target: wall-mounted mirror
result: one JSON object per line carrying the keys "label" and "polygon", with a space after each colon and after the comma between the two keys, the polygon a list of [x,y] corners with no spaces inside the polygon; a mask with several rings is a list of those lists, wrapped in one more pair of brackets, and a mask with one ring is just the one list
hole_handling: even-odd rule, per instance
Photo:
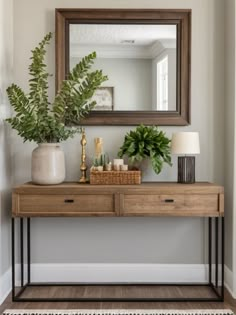
{"label": "wall-mounted mirror", "polygon": [[98,54],[94,65],[95,69],[102,69],[104,73],[108,75],[109,80],[103,83],[102,87],[96,91],[94,97],[97,102],[97,106],[83,124],[92,125],[136,125],[140,123],[164,125],[187,125],[190,121],[190,60],[191,10],[151,10],[73,9],[56,9],[56,72],[57,76],[56,89],[60,88],[60,84],[70,69],[84,56],[94,51]]}

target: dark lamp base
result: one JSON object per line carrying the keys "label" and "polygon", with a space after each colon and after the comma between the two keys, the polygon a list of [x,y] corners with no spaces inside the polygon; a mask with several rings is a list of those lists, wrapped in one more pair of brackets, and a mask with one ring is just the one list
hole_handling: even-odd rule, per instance
{"label": "dark lamp base", "polygon": [[195,183],[195,157],[193,156],[183,156],[179,157],[178,158],[178,183]]}

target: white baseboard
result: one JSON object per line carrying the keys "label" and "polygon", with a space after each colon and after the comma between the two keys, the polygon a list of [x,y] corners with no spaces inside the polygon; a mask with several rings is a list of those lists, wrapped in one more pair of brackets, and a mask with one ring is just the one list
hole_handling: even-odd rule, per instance
{"label": "white baseboard", "polygon": [[185,282],[187,283],[192,282],[207,282],[207,266],[202,264],[122,264],[113,263],[109,264],[32,264],[32,274],[31,279],[36,282],[40,281],[45,282],[54,282],[58,281],[63,282],[136,282],[178,282],[176,283]]}
{"label": "white baseboard", "polygon": [[[83,263],[85,264],[32,264],[31,269],[31,276],[32,282],[107,282],[105,283],[114,282],[137,282],[135,283],[143,282],[150,283],[157,282],[161,283],[162,282],[168,283],[172,282],[181,283],[189,283],[193,282],[198,283],[203,283],[208,281],[208,266],[203,264],[119,264],[115,263],[107,264],[90,264]],[[2,303],[9,293],[11,289],[11,268],[0,278],[0,304]],[[226,287],[234,298],[232,287],[232,273],[225,265],[225,283]],[[20,285],[20,266],[16,265],[16,285]],[[25,267],[25,280],[26,278],[26,265]],[[214,267],[212,273],[214,276]],[[219,273],[219,280],[220,278],[220,271]]]}
{"label": "white baseboard", "polygon": [[225,264],[225,283],[224,281],[225,285],[226,289],[227,289],[234,299],[236,299],[236,292],[234,292],[233,287],[233,273]]}
{"label": "white baseboard", "polygon": [[1,305],[11,291],[11,268],[10,268],[1,276],[0,277],[0,305]]}

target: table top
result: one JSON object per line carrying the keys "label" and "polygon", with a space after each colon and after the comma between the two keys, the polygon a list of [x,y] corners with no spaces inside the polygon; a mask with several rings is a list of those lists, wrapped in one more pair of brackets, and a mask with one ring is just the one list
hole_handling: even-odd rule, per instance
{"label": "table top", "polygon": [[185,184],[174,182],[144,182],[139,185],[92,185],[88,183],[82,184],[78,182],[64,182],[60,184],[56,185],[36,185],[31,182],[28,182],[21,185],[19,185],[13,188],[13,191],[17,193],[33,192],[40,191],[41,193],[45,193],[58,190],[59,191],[63,191],[66,193],[67,190],[81,190],[85,191],[94,190],[123,190],[143,190],[160,189],[160,191],[164,189],[176,191],[185,193],[198,192],[219,193],[225,192],[223,186],[208,182],[196,182],[192,184]]}

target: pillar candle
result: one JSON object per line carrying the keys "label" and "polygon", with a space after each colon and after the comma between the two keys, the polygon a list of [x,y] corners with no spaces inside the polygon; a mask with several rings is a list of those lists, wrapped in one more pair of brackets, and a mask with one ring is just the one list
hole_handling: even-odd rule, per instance
{"label": "pillar candle", "polygon": [[103,139],[101,138],[96,138],[94,139],[95,145],[95,155],[96,157],[100,157],[103,152]]}
{"label": "pillar candle", "polygon": [[123,165],[124,164],[124,160],[122,159],[114,159],[113,161],[113,165]]}

